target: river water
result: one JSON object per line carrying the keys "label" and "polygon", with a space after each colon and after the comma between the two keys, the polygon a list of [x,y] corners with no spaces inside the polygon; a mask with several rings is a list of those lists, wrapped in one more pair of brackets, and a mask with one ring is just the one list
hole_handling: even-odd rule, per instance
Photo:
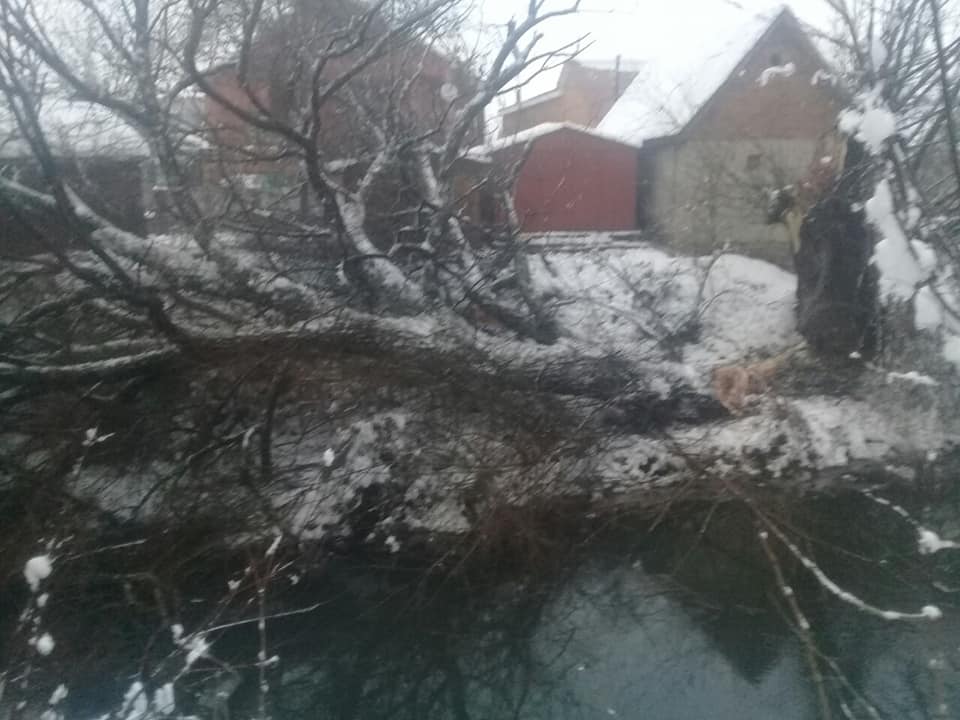
{"label": "river water", "polygon": [[[946,553],[920,557],[910,528],[874,504],[830,502],[783,519],[825,571],[861,598],[882,607],[914,612],[933,603],[944,612],[940,621],[893,622],[870,616],[835,598],[781,550],[783,572],[812,628],[808,636],[801,633],[758,541],[756,520],[743,507],[701,506],[663,518],[620,518],[566,542],[545,542],[543,559],[521,570],[508,551],[471,565],[461,558],[426,571],[395,556],[341,559],[286,580],[279,609],[317,608],[268,623],[268,651],[279,658],[262,677],[270,686],[268,713],[273,718],[492,720],[508,719],[785,720],[823,718],[960,718],[960,564]],[[219,663],[202,660],[178,682],[178,705],[196,714],[224,720],[255,715],[260,677],[249,661],[258,653],[257,633],[249,625],[210,636]],[[71,714],[90,717],[122,692],[126,677],[109,683],[94,671],[85,679],[75,679]],[[823,680],[814,682],[811,657]],[[214,701],[218,687],[229,700]]]}

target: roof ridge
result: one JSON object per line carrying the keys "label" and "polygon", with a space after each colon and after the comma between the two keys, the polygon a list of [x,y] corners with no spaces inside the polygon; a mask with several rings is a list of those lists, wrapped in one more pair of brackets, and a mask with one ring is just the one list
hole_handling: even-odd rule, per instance
{"label": "roof ridge", "polygon": [[[729,30],[723,34],[715,47],[706,48],[697,66],[686,67],[673,77],[659,77],[670,84],[667,88],[657,88],[659,64],[651,60],[649,72],[638,75],[598,124],[600,129],[632,139],[653,135],[682,134],[703,116],[705,108],[713,105],[717,96],[770,35],[778,29],[787,29],[802,38],[805,48],[820,66],[829,71],[831,67],[813,41],[805,27],[787,3],[761,12],[746,12],[737,16],[736,26],[741,32]],[[705,67],[709,72],[700,72]]]}
{"label": "roof ridge", "polygon": [[510,135],[492,139],[481,145],[476,146],[467,150],[467,155],[475,157],[484,154],[501,150],[519,144],[533,141],[539,138],[564,130],[569,130],[634,148],[639,148],[640,144],[597,129],[570,122],[545,122],[517,132]]}
{"label": "roof ridge", "polygon": [[824,68],[830,69],[825,59],[813,43],[803,26],[788,4],[783,4],[780,8],[771,18],[764,29],[755,38],[744,53],[739,57],[721,81],[701,103],[679,131],[678,134],[684,134],[704,113],[706,109],[735,76],[738,70],[757,50],[761,45],[781,23],[788,23],[805,41],[807,48]]}

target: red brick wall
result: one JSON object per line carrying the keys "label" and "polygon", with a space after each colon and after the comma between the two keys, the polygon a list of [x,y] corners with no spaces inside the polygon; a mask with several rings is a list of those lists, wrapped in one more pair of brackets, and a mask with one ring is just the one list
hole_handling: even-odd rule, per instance
{"label": "red brick wall", "polygon": [[572,104],[571,110],[579,114],[579,119],[570,121],[594,128],[603,118],[636,75],[636,73],[622,71],[618,74],[615,70],[597,69],[582,66],[574,60],[565,66],[566,85],[571,88]]}
{"label": "red brick wall", "polygon": [[[243,120],[224,105],[210,97],[206,97],[204,112],[207,126],[215,131],[216,143],[228,146],[245,146],[252,143],[254,136],[253,128],[247,125]],[[216,93],[230,103],[246,111],[254,111],[254,105],[246,91],[240,86],[233,70],[227,70],[214,77],[211,81]],[[269,94],[265,85],[253,92],[259,102],[269,106]]]}
{"label": "red brick wall", "polygon": [[[523,232],[561,231],[606,231],[629,230],[636,228],[636,213],[637,149],[632,147],[572,130],[563,129],[536,139],[518,178],[514,197]],[[519,148],[512,148],[498,156],[505,160]]]}
{"label": "red brick wall", "polygon": [[[447,122],[454,114],[449,112],[449,101],[443,98],[441,89],[446,82],[459,89],[460,103],[470,98],[474,80],[449,60],[435,52],[424,53],[421,48],[404,48],[403,52],[387,55],[373,63],[351,81],[349,87],[376,108],[378,102],[385,104],[396,90],[397,74],[417,75],[413,85],[404,99],[404,105],[397,115],[417,133],[433,130]],[[341,93],[323,105],[320,111],[320,143],[322,152],[331,159],[348,157],[368,149],[372,142],[368,129],[355,107],[344,100],[346,93]],[[254,55],[262,66],[250,78],[257,101],[281,117],[286,117],[290,103],[282,69],[285,61],[283,46],[258,47]],[[208,126],[217,130],[217,142],[228,147],[276,144],[279,139],[247,125],[242,119],[216,100],[206,98],[205,114]],[[246,91],[240,87],[235,70],[227,69],[211,80],[218,94],[243,110],[252,111],[255,107]],[[325,67],[324,78],[335,79],[357,61],[358,53],[330,60]],[[482,142],[482,118],[472,130],[467,140],[468,145]],[[298,90],[306,98],[307,88],[303,87]]]}
{"label": "red brick wall", "polygon": [[555,97],[533,104],[505,111],[502,116],[502,123],[500,132],[501,136],[508,136],[543,123],[552,122],[564,122],[566,118],[566,104],[567,98],[561,93]]}

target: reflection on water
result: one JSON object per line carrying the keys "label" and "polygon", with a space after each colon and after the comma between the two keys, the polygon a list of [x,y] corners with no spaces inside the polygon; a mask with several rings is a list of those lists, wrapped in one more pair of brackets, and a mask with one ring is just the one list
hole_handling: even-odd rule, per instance
{"label": "reflection on water", "polygon": [[[809,718],[809,695],[792,639],[757,614],[694,609],[693,615],[640,568],[630,565],[601,573],[587,567],[550,598],[520,591],[498,610],[475,608],[476,618],[432,616],[410,609],[382,607],[364,622],[335,620],[337,627],[317,628],[317,655],[284,672],[286,715],[346,718],[610,718],[735,718]],[[738,645],[735,659],[724,654],[723,646]],[[291,644],[287,650],[299,656],[304,649]]]}
{"label": "reflection on water", "polygon": [[[419,571],[334,565],[316,582],[304,581],[284,601],[289,608],[323,602],[317,611],[271,623],[270,650],[282,659],[270,673],[273,718],[493,720],[506,719],[641,718],[645,720],[787,720],[823,717],[810,674],[809,655],[771,583],[771,574],[756,543],[756,526],[741,508],[715,512],[715,508],[660,525],[654,533],[627,523],[571,550],[557,568],[518,580],[509,573],[441,573],[428,577]],[[914,719],[960,717],[960,619],[947,584],[959,585],[956,566],[937,558],[928,563],[917,561],[907,536],[880,528],[866,509],[856,514],[874,527],[861,541],[848,526],[839,534],[853,544],[837,553],[816,546],[818,560],[830,574],[849,579],[851,589],[887,606],[913,610],[934,600],[945,613],[940,622],[894,624],[863,615],[825,595],[801,568],[784,567],[810,619],[833,717]],[[220,658],[234,658],[241,680],[220,718],[248,717],[256,706],[257,674],[246,663],[258,651],[253,631],[236,632],[214,638]],[[221,669],[199,667],[183,684],[184,695],[211,696],[212,681],[234,680]],[[845,511],[835,514],[841,525],[849,525],[851,516]],[[818,532],[830,540],[830,527],[818,526]],[[82,689],[72,701],[84,703]]]}
{"label": "reflection on water", "polygon": [[776,717],[786,720],[810,717],[809,695],[793,643],[761,613],[684,608],[678,600],[665,594],[662,583],[644,574],[641,569],[628,566],[599,576],[588,571],[554,601],[536,638],[537,656],[544,659],[561,646],[564,650],[555,666],[577,709],[565,715],[563,701],[553,697],[527,717],[712,718],[745,720]]}

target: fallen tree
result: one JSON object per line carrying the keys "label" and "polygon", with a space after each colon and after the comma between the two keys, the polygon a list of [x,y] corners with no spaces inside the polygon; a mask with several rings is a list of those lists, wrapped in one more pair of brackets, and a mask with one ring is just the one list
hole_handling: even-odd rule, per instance
{"label": "fallen tree", "polygon": [[[653,484],[683,483],[697,464],[771,479],[807,477],[862,461],[908,465],[951,444],[953,400],[942,400],[952,382],[949,365],[929,356],[907,365],[891,354],[885,370],[845,360],[847,351],[862,349],[863,329],[844,331],[845,295],[868,272],[866,251],[851,259],[833,252],[835,224],[818,205],[802,221],[802,245],[842,299],[800,298],[800,330],[830,335],[851,346],[797,353],[788,279],[731,258],[669,259],[651,251],[593,257],[528,254],[510,223],[487,228],[481,241],[466,208],[457,171],[483,107],[526,73],[564,59],[566,49],[538,52],[537,26],[555,15],[534,3],[501,43],[486,68],[446,94],[446,110],[413,126],[399,121],[423,74],[446,55],[426,39],[440,24],[454,21],[454,4],[412,5],[400,19],[350,8],[333,27],[294,4],[279,21],[248,7],[239,26],[216,4],[182,8],[161,49],[148,31],[152,9],[126,17],[93,13],[92,26],[117,53],[107,77],[130,79],[126,93],[106,95],[95,81],[71,72],[69,49],[47,41],[41,23],[25,5],[6,0],[10,37],[1,54],[9,110],[45,176],[44,190],[2,180],[0,198],[8,215],[33,236],[37,251],[4,267],[6,349],[0,361],[0,400],[7,412],[5,476],[17,497],[24,479],[99,503],[90,478],[128,476],[132,457],[142,477],[128,490],[148,521],[144,497],[157,512],[186,478],[204,477],[190,507],[199,515],[224,502],[223,491],[241,479],[246,498],[230,514],[239,529],[323,535],[325,526],[341,532],[359,487],[398,482],[402,495],[419,483],[457,516],[475,499],[474,484],[519,500],[540,493],[630,491]],[[182,230],[165,236],[139,237],[115,226],[88,206],[60,173],[37,93],[16,67],[48,68],[75,97],[112,112],[141,136],[172,186],[170,202]],[[220,204],[205,204],[185,180],[184,140],[198,134],[219,153],[218,163],[300,163],[303,193],[333,211],[327,226],[306,213],[293,222],[283,204],[262,208],[234,186]],[[312,40],[294,51],[316,56],[309,82],[295,73],[283,107],[268,99],[276,81],[258,79],[248,65],[270,51],[264,40],[311,21],[330,37],[324,50]],[[715,397],[710,374],[718,366],[747,360],[764,356],[777,379],[761,386],[777,399],[753,405],[748,418],[729,419],[744,407]],[[219,127],[186,126],[173,110],[176,95],[191,86],[241,126],[265,134],[264,144],[240,146]],[[890,384],[940,396],[939,407],[903,408],[873,442],[856,426],[896,392]],[[220,62],[201,70],[210,34],[240,32],[234,94],[223,91]],[[841,176],[823,203],[859,203],[867,193],[869,161],[862,160]],[[446,463],[393,465],[416,442],[410,435],[423,437]],[[349,106],[357,125],[346,134],[325,112],[327,104]],[[413,430],[376,425],[399,406]],[[298,504],[305,491],[325,498],[307,519]],[[381,521],[416,509],[407,500],[381,508]],[[747,286],[750,271],[770,275],[759,296]],[[345,142],[363,148],[355,159],[330,158]],[[921,434],[916,413],[934,413],[936,427]],[[848,219],[869,237],[866,214],[856,209]],[[384,208],[383,192],[397,186],[400,205]],[[392,242],[381,236],[388,223],[407,224]],[[841,426],[852,431],[831,445],[821,440]],[[470,191],[495,189],[493,176],[479,179]],[[876,157],[886,138],[863,140]],[[381,75],[383,62],[407,73]],[[759,326],[730,337],[732,325]],[[822,354],[841,358],[824,368]],[[839,276],[826,266],[848,264]],[[396,102],[377,104],[383,91]]]}
{"label": "fallen tree", "polygon": [[[769,313],[749,308],[761,299],[747,288],[748,268],[735,258],[669,259],[653,253],[584,259],[527,253],[507,201],[500,224],[480,226],[467,210],[475,192],[509,197],[509,173],[475,177],[465,193],[461,171],[486,105],[528,75],[566,59],[572,48],[541,50],[537,28],[557,13],[533,2],[479,68],[476,58],[456,58],[431,38],[459,20],[454,2],[415,3],[388,18],[382,5],[354,9],[348,2],[328,19],[295,2],[274,17],[255,4],[234,15],[217,1],[107,14],[79,1],[110,61],[81,76],[73,70],[73,46],[57,42],[26,2],[4,0],[8,38],[0,53],[0,83],[12,120],[43,174],[43,189],[1,181],[3,211],[34,241],[35,251],[4,266],[0,401],[6,411],[4,472],[13,495],[22,496],[24,477],[70,495],[88,474],[127,474],[131,456],[145,476],[196,477],[202,465],[203,495],[211,503],[239,478],[261,507],[249,530],[263,531],[279,523],[294,537],[311,521],[275,510],[291,503],[278,477],[298,476],[298,492],[315,480],[333,500],[314,511],[332,528],[346,515],[358,488],[326,461],[392,480],[396,447],[357,449],[371,419],[401,404],[417,431],[443,447],[452,426],[487,449],[457,448],[446,467],[461,467],[448,489],[441,478],[425,482],[446,506],[463,507],[462,487],[492,473],[519,498],[526,477],[546,476],[558,494],[603,486],[596,479],[624,447],[645,458],[626,485],[663,481],[659,468],[681,485],[692,455],[749,474],[806,476],[861,460],[893,462],[943,450],[952,436],[951,366],[935,357],[888,353],[883,370],[845,357],[863,346],[865,318],[840,322],[870,275],[867,239],[852,257],[834,252],[851,226],[867,238],[883,218],[849,205],[867,201],[872,168],[901,145],[865,119],[884,110],[867,90],[844,125],[871,154],[855,162],[802,221],[800,248],[820,274],[801,273],[800,331],[827,339],[798,356],[786,277],[768,277]],[[176,233],[145,238],[122,230],[93,210],[59,170],[56,145],[42,112],[45,86],[31,82],[43,70],[57,77],[57,92],[107,112],[142,139],[161,174]],[[223,176],[227,189],[211,202],[209,186],[188,183],[188,165],[212,157],[217,167],[294,176],[300,214],[292,213],[288,200],[252,197]],[[894,413],[889,436],[872,444],[855,432],[834,447],[822,446],[823,418],[854,427],[900,385],[939,396],[938,407]],[[743,404],[716,397],[709,380],[715,367],[766,357],[776,380],[760,386],[779,399],[753,406],[751,418],[729,419]],[[188,88],[223,113],[221,124],[188,124],[174,107]],[[409,117],[426,75],[446,81],[439,112]],[[284,50],[279,80],[254,69],[270,59],[278,37]],[[180,482],[144,482],[157,508]],[[932,412],[938,428],[920,436],[916,412]],[[306,461],[281,460],[285,446],[310,448]],[[434,473],[418,465],[404,469],[407,486]],[[816,398],[843,396],[832,419]],[[740,294],[726,311],[751,315],[722,319],[726,293]],[[828,217],[830,203],[842,205],[846,225]],[[760,328],[733,338],[730,327],[752,322]],[[950,310],[949,295],[935,279],[929,286]],[[135,445],[147,427],[154,456]],[[875,83],[877,69],[870,64],[857,82]],[[390,442],[411,443],[400,428],[390,428]],[[599,285],[591,288],[582,273],[586,262]],[[111,440],[84,446],[88,432]],[[203,143],[203,154],[190,156],[191,140]],[[117,446],[118,466],[111,469],[109,445]],[[757,422],[778,429],[758,436]],[[348,112],[346,127],[329,114]],[[248,507],[232,513],[241,527]],[[324,398],[306,408],[299,397]],[[417,394],[438,399],[439,411]]]}
{"label": "fallen tree", "polygon": [[[413,3],[395,17],[382,2],[318,18],[294,2],[278,28],[260,3],[135,3],[136,13],[105,13],[86,0],[77,3],[114,62],[100,79],[76,75],[70,46],[57,44],[25,0],[0,0],[6,33],[0,47],[0,83],[10,114],[45,179],[41,188],[0,180],[0,207],[33,241],[33,251],[6,259],[0,271],[0,491],[2,578],[17,582],[39,543],[53,553],[67,537],[77,553],[96,552],[106,538],[183,533],[224,550],[284,544],[306,555],[320,549],[366,548],[391,553],[426,538],[485,537],[512,511],[574,503],[586,514],[630,506],[668,507],[678,499],[746,498],[756,507],[789,493],[941,482],[955,471],[960,419],[950,338],[897,325],[905,302],[942,298],[941,315],[951,315],[951,275],[937,271],[891,302],[885,341],[871,364],[848,353],[862,348],[863,330],[825,333],[843,348],[802,347],[794,309],[796,279],[771,265],[732,255],[682,259],[649,247],[605,249],[602,235],[594,252],[528,252],[507,206],[499,222],[481,223],[466,210],[472,192],[510,193],[501,176],[473,177],[466,191],[460,174],[484,107],[527,75],[566,58],[568,49],[541,51],[537,27],[555,14],[534,2],[508,30],[482,70],[472,57],[470,79],[445,91],[438,114],[410,121],[419,79],[450,52],[431,39],[459,18],[455,2]],[[56,76],[59,91],[110,112],[145,141],[162,178],[173,231],[141,237],[120,229],[93,210],[61,172],[43,110],[42,70]],[[890,221],[911,222],[916,204],[876,209],[876,186],[861,195],[828,198],[866,239],[874,228],[916,260],[927,249],[897,236]],[[710,382],[717,366],[748,367],[759,359],[768,362],[762,396],[725,403]],[[276,105],[277,78],[257,78],[250,67],[276,32],[284,36],[300,23],[309,43],[282,46],[284,103]],[[835,225],[815,213],[801,227],[816,262],[846,261]],[[266,165],[293,179],[282,198],[253,197],[229,178]],[[227,171],[222,196],[189,183],[191,137]],[[188,89],[227,113],[223,126],[191,126],[173,111],[178,97]],[[867,135],[871,172],[898,166],[901,137]],[[818,333],[838,307],[830,301],[800,316],[799,330]],[[868,276],[869,247],[862,242],[839,283]],[[857,136],[880,100],[867,94],[846,130]],[[942,230],[937,250],[952,258],[954,238]],[[346,131],[335,122],[335,107],[349,113]],[[809,284],[839,276],[822,267]],[[859,297],[859,288],[843,287],[837,298]],[[797,548],[770,528],[785,553]],[[229,65],[233,74],[225,92],[220,73]],[[501,537],[523,524],[505,522]]]}

